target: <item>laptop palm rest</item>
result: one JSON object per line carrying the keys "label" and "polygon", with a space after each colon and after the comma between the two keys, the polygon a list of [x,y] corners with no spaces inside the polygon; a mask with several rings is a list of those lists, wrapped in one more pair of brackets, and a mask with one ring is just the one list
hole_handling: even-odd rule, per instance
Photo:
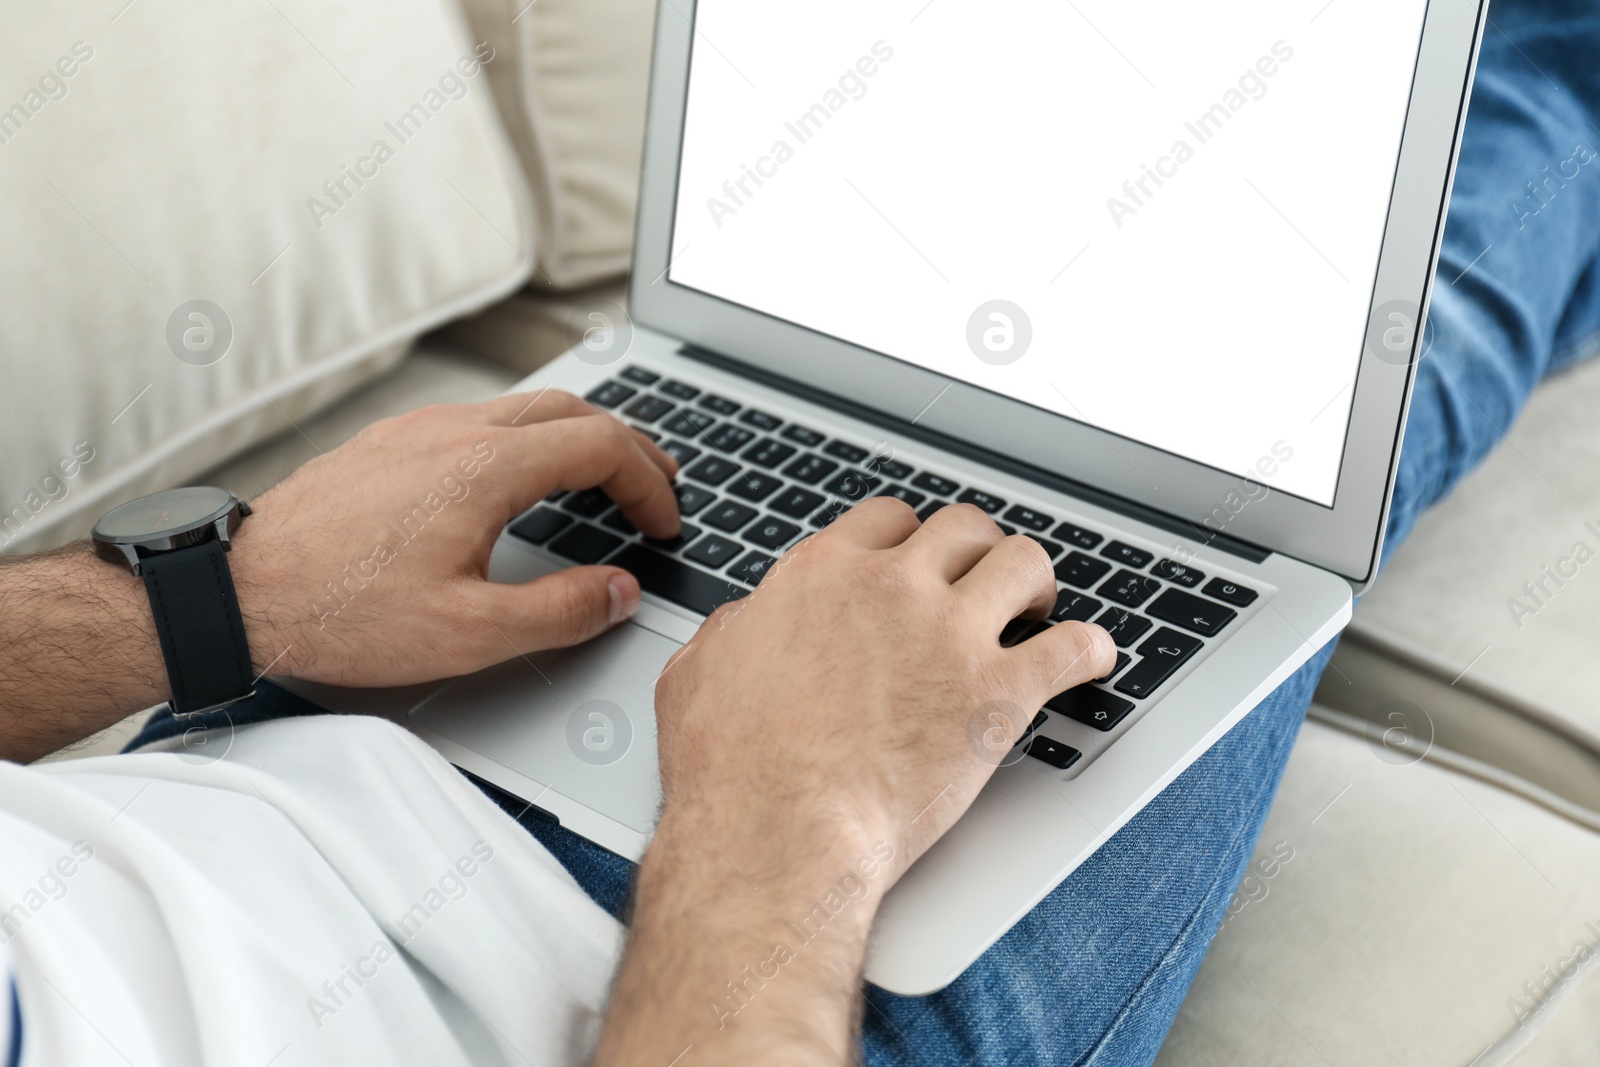
{"label": "laptop palm rest", "polygon": [[504,766],[641,833],[650,834],[657,822],[660,797],[653,698],[655,680],[680,644],[630,622],[576,648],[529,654],[445,685],[410,711],[412,722]]}

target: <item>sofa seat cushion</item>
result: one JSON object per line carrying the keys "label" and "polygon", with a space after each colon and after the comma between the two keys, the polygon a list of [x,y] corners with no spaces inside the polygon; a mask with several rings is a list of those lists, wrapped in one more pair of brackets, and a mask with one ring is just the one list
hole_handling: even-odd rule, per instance
{"label": "sofa seat cushion", "polygon": [[1424,761],[1400,765],[1365,738],[1312,722],[1303,729],[1252,863],[1157,1062],[1168,1067],[1325,1067],[1330,1064],[1551,1067],[1594,1062],[1600,1029],[1600,920],[1600,836],[1520,796]]}
{"label": "sofa seat cushion", "polygon": [[1565,801],[1600,813],[1600,450],[1594,415],[1600,410],[1600,360],[1564,372],[1538,389],[1505,440],[1448,498],[1424,515],[1359,608],[1318,694],[1319,702],[1371,722],[1377,732],[1402,723],[1424,745],[1428,741],[1528,779]]}

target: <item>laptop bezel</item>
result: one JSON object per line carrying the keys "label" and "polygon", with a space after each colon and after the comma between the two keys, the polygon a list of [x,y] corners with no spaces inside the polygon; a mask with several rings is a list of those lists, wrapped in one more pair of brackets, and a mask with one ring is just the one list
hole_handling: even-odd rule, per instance
{"label": "laptop bezel", "polygon": [[[1389,321],[1371,321],[1357,371],[1345,448],[1332,508],[1265,488],[1257,483],[991,392],[669,281],[671,240],[696,4],[680,0],[659,6],[629,305],[634,322],[774,375],[1017,460],[1187,521],[1201,532],[1214,531],[1333,570],[1363,589],[1376,570],[1415,368],[1432,337],[1414,329],[1410,353],[1383,344]],[[1486,0],[1431,0],[1427,8],[1370,309],[1418,309],[1413,322],[1424,323],[1484,17]]]}

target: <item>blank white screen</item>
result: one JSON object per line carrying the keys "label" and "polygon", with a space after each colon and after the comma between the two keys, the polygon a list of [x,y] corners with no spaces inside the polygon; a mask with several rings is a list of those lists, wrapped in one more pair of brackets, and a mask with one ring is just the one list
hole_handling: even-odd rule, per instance
{"label": "blank white screen", "polygon": [[[672,281],[1329,506],[1333,500],[1426,0],[1118,4],[1104,0],[911,0],[901,2],[698,0],[669,277]],[[992,366],[969,347],[969,318],[996,298],[1021,307],[1031,325],[1031,344],[1016,362]]]}

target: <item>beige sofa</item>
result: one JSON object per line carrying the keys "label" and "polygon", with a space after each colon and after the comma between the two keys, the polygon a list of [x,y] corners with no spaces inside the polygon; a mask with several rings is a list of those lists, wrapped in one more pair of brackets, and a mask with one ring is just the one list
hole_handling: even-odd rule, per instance
{"label": "beige sofa", "polygon": [[[108,501],[171,484],[211,481],[249,496],[375,419],[427,403],[491,397],[573,343],[573,315],[597,299],[619,301],[629,240],[652,12],[646,0],[467,0],[406,0],[407,20],[353,1],[342,14],[288,0],[247,26],[191,5],[180,18],[213,19],[209,32],[249,39],[263,62],[186,71],[189,82],[167,86],[149,56],[184,47],[178,14],[137,7],[90,35],[53,11],[0,45],[5,69],[42,69],[81,35],[96,49],[61,102],[53,100],[3,145],[0,191],[49,215],[68,252],[17,259],[37,235],[0,220],[0,288],[41,305],[0,324],[0,353],[12,390],[0,466],[0,519],[7,551],[24,552],[79,536]],[[1545,386],[1504,444],[1462,488],[1424,520],[1362,605],[1323,683],[1249,872],[1160,1056],[1163,1065],[1590,1064],[1600,1056],[1600,800],[1600,580],[1581,570],[1531,599],[1526,589],[1581,541],[1600,548],[1600,441],[1588,414],[1600,408],[1600,365]],[[231,85],[247,134],[236,150],[260,155],[197,197],[169,169],[140,187],[157,224],[130,222],[116,204],[143,148],[114,138],[109,174],[72,168],[74,139],[130,121],[113,88],[136,76],[152,81],[143,98],[178,105],[196,77]],[[376,122],[406,112],[437,75],[483,41],[496,55],[439,113],[429,137],[312,231],[300,205],[327,173],[339,177]],[[230,270],[240,276],[225,289],[238,335],[220,366],[239,373],[199,378],[169,351],[162,325],[177,296],[218,291],[207,279]],[[98,456],[60,494],[39,475],[82,439]],[[292,100],[246,108],[273,86],[316,85],[317,130]],[[198,219],[222,236],[163,250],[155,236]],[[137,724],[132,721],[56,758],[114,749]],[[339,79],[366,86],[394,85],[368,113]],[[380,55],[364,44],[380,12],[396,37]],[[298,174],[285,176],[284,144],[306,149]],[[61,338],[60,315],[91,317]],[[272,183],[304,186],[275,201]]]}

